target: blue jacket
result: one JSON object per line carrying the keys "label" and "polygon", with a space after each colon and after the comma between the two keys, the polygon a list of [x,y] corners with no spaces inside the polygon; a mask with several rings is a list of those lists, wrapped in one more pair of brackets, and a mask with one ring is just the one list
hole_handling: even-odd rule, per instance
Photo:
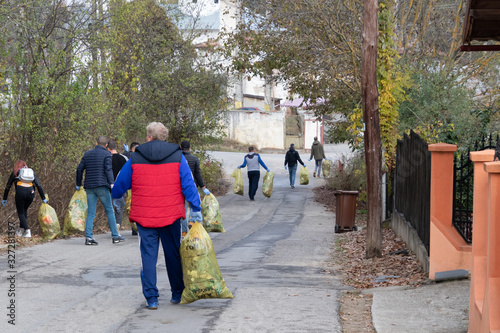
{"label": "blue jacket", "polygon": [[85,174],[84,189],[90,189],[105,186],[110,187],[110,185],[114,183],[114,178],[112,168],[112,154],[102,146],[98,145],[93,149],[86,151],[77,168],[76,177],[76,185],[81,187],[82,183],[83,173],[85,169]]}

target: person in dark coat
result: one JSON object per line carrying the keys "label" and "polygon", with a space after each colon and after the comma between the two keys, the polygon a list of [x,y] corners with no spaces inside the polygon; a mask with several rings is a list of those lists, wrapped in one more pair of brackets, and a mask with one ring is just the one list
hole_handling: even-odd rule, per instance
{"label": "person in dark coat", "polygon": [[[121,169],[128,159],[127,157],[117,152],[117,145],[115,141],[109,140],[107,145],[107,149],[112,155],[112,167],[114,179],[115,180]],[[126,193],[122,198],[112,199],[112,202],[115,213],[115,217],[116,221],[117,229],[119,231],[121,227],[123,216],[123,212],[126,206]]]}
{"label": "person in dark coat", "polygon": [[5,189],[2,204],[4,207],[6,206],[9,192],[13,183],[15,184],[15,198],[16,208],[20,222],[20,226],[16,231],[16,235],[19,237],[31,238],[31,232],[27,220],[27,212],[29,207],[33,201],[35,196],[35,187],[37,188],[41,198],[45,204],[47,201],[41,185],[36,175],[33,172],[33,181],[29,183],[18,178],[20,170],[23,168],[28,168],[27,164],[22,160],[18,160],[14,165],[14,170],[10,175]]}
{"label": "person in dark coat", "polygon": [[182,268],[180,255],[181,233],[181,219],[186,218],[185,205],[185,200],[189,201],[191,210],[190,220],[202,221],[200,198],[188,164],[178,144],[165,142],[168,136],[168,130],[162,123],[152,122],[147,127],[147,142],[138,146],[120,172],[112,191],[113,198],[119,198],[131,188],[132,198],[129,219],[136,222],[139,236],[142,265],[141,278],[143,294],[147,302],[147,308],[153,310],[158,308],[159,291],[156,285],[157,278],[156,273],[159,245],[161,239],[172,296],[170,302],[174,304],[180,303],[182,292],[184,288]]}
{"label": "person in dark coat", "polygon": [[108,220],[108,224],[112,234],[112,243],[115,244],[124,241],[126,238],[118,234],[115,216],[113,208],[110,190],[114,184],[114,180],[112,166],[112,157],[110,152],[105,149],[108,141],[104,135],[97,138],[97,143],[96,148],[86,151],[77,168],[76,177],[76,189],[79,190],[81,185],[84,172],[85,176],[84,186],[87,196],[88,212],[86,221],[85,236],[85,245],[99,245],[93,238],[93,223],[96,213],[97,199],[99,199],[104,207]]}
{"label": "person in dark coat", "polygon": [[292,189],[294,188],[295,178],[296,177],[297,163],[298,161],[302,166],[306,166],[300,158],[298,151],[296,151],[294,147],[295,147],[293,143],[290,146],[290,147],[285,156],[285,160],[284,164],[285,170],[287,170],[287,166],[288,164],[289,177],[290,181],[290,185]]}
{"label": "person in dark coat", "polygon": [[[181,148],[189,166],[191,170],[195,183],[197,187],[201,188],[205,195],[209,195],[210,191],[206,188],[202,178],[199,160],[198,158],[190,153],[190,142],[186,140],[181,143]],[[183,238],[187,233],[188,229],[188,223],[187,219],[182,219],[181,224],[182,230],[182,234]],[[185,204],[185,209],[188,210],[188,203],[186,199]]]}
{"label": "person in dark coat", "polygon": [[324,151],[323,145],[319,142],[317,137],[314,137],[314,139],[313,143],[311,147],[311,154],[309,160],[310,162],[313,157],[315,161],[315,169],[313,173],[313,177],[316,177],[316,174],[319,178],[321,175],[322,163],[323,159],[327,159],[326,158]]}

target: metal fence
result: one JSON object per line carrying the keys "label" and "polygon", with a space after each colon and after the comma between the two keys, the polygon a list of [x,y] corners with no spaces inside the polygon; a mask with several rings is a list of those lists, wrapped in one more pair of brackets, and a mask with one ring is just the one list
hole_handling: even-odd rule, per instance
{"label": "metal fence", "polygon": [[[465,152],[455,154],[454,161],[454,183],[453,219],[452,223],[467,243],[472,243],[473,223],[473,187],[474,167],[473,163],[470,159],[470,148]],[[476,142],[473,151],[479,151],[487,149],[498,149],[500,143],[498,135],[496,137],[496,143],[493,135],[489,135],[481,140]]]}
{"label": "metal fence", "polygon": [[428,144],[415,133],[411,131],[409,136],[405,134],[402,140],[398,140],[396,151],[396,160],[394,180],[394,198],[395,208],[399,213],[403,214],[406,220],[413,226],[429,254],[430,230],[430,183],[431,155],[428,149]]}

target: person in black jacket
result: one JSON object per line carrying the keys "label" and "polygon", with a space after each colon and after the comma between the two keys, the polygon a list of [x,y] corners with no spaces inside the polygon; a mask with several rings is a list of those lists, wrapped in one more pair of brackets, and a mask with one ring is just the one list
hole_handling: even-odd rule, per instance
{"label": "person in black jacket", "polygon": [[35,186],[38,190],[40,196],[44,203],[48,203],[41,185],[36,175],[33,172],[34,180],[31,182],[21,181],[18,177],[20,169],[24,168],[28,168],[27,164],[22,160],[18,160],[14,166],[14,170],[11,174],[8,180],[4,193],[2,204],[5,207],[7,203],[8,195],[13,182],[15,181],[15,202],[18,215],[20,222],[20,226],[16,231],[16,236],[30,238],[31,236],[31,232],[27,220],[27,211],[35,196]]}
{"label": "person in black jacket", "polygon": [[295,150],[294,145],[292,142],[289,149],[286,154],[284,165],[286,171],[287,169],[287,164],[288,166],[290,182],[290,185],[292,189],[294,188],[294,184],[296,175],[297,165],[297,160],[302,166],[306,166],[300,158],[299,152]]}
{"label": "person in black jacket", "polygon": [[85,177],[84,186],[87,196],[88,212],[86,221],[85,236],[86,236],[85,245],[98,245],[93,236],[93,223],[96,213],[97,197],[100,200],[104,207],[108,220],[108,224],[112,234],[112,244],[123,242],[125,238],[118,234],[110,190],[114,184],[114,180],[112,168],[112,157],[110,152],[105,149],[108,141],[104,135],[97,138],[97,143],[96,148],[86,151],[77,168],[76,177],[76,189],[79,190],[82,183],[83,174],[85,170]]}
{"label": "person in black jacket", "polygon": [[[112,167],[114,179],[115,181],[121,169],[128,159],[127,157],[117,152],[117,144],[114,140],[109,140],[107,145],[107,149],[112,155]],[[116,223],[118,232],[120,230],[123,218],[123,212],[126,206],[125,198],[126,200],[126,193],[123,197],[116,199],[112,199],[113,206],[115,213]]]}
{"label": "person in black jacket", "polygon": [[[199,162],[198,158],[190,153],[190,141],[183,141],[181,144],[181,148],[191,170],[195,183],[197,187],[201,188],[205,195],[209,195],[210,191],[206,188],[201,175],[201,171]],[[181,221],[182,232],[182,236],[186,236],[188,229],[188,223],[186,218]],[[186,211],[188,207],[186,200]]]}

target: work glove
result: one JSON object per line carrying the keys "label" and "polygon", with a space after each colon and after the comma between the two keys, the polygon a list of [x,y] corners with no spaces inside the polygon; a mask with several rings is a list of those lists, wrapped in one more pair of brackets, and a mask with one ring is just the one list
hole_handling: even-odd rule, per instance
{"label": "work glove", "polygon": [[76,190],[79,191],[80,190],[80,186],[76,186]]}
{"label": "work glove", "polygon": [[210,191],[206,188],[205,188],[201,191],[203,191],[205,195],[209,195],[210,193]]}
{"label": "work glove", "polygon": [[2,200],[2,205],[5,207],[7,203],[7,200]]}
{"label": "work glove", "polygon": [[238,166],[238,169],[241,169],[241,166]]}
{"label": "work glove", "polygon": [[268,172],[270,172],[270,169],[265,170]]}
{"label": "work glove", "polygon": [[192,210],[189,219],[189,221],[196,221],[201,222],[203,221],[203,217],[202,216],[201,211],[195,212],[193,211]]}
{"label": "work glove", "polygon": [[308,160],[309,161],[311,161],[310,157]]}
{"label": "work glove", "polygon": [[287,170],[287,166],[286,165],[284,166],[285,170]]}
{"label": "work glove", "polygon": [[129,146],[125,144],[123,144],[124,150],[126,152],[130,151],[129,150]]}
{"label": "work glove", "polygon": [[42,201],[47,204],[48,200],[47,202],[47,199],[43,199]]}

